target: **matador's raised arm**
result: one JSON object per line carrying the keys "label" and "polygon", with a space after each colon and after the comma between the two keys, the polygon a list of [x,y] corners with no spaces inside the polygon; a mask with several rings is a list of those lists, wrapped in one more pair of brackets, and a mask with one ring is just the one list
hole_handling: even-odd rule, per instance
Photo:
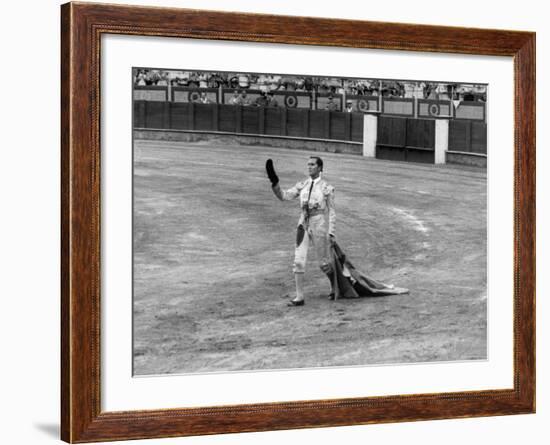
{"label": "matador's raised arm", "polygon": [[293,187],[289,189],[284,191],[280,188],[279,183],[279,179],[275,171],[272,160],[268,159],[266,162],[266,169],[267,175],[272,185],[272,190],[279,200],[290,200],[294,199],[299,196],[300,190],[299,183]]}
{"label": "matador's raised arm", "polygon": [[282,190],[279,184],[272,186],[272,190],[279,200],[283,201],[290,200],[294,199],[298,197],[303,186],[303,182],[298,182],[296,185],[286,190]]}

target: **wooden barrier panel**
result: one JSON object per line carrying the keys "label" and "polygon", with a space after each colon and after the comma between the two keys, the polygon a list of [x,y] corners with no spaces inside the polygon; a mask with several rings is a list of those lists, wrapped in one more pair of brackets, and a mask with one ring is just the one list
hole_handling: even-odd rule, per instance
{"label": "wooden barrier panel", "polygon": [[473,102],[463,101],[458,106],[455,111],[455,119],[467,119],[481,121],[485,122],[485,112],[486,104],[482,102]]}
{"label": "wooden barrier panel", "polygon": [[449,151],[470,152],[471,150],[471,125],[470,121],[463,120],[458,120],[454,121],[451,121],[449,125]]}
{"label": "wooden barrier panel", "polygon": [[257,107],[242,107],[242,133],[249,134],[260,134],[259,129],[259,112],[258,114],[259,108]]}
{"label": "wooden barrier panel", "polygon": [[[254,90],[242,89],[238,88],[239,96],[242,91],[246,91],[246,95],[244,99],[239,98],[240,101],[244,101],[249,106],[255,104],[256,100],[261,96],[261,90]],[[229,105],[234,105],[233,100],[235,89],[222,89],[222,95],[223,103]]]}
{"label": "wooden barrier panel", "polygon": [[346,101],[351,101],[353,108],[353,112],[359,112],[363,113],[368,112],[374,112],[379,111],[379,96],[354,95],[346,95]]}
{"label": "wooden barrier panel", "polygon": [[384,115],[388,115],[408,117],[414,117],[414,99],[405,98],[382,97],[382,112]]}
{"label": "wooden barrier panel", "polygon": [[309,122],[308,116],[309,110],[299,109],[294,109],[290,108],[286,110],[287,116],[286,134],[289,136],[300,137],[307,137],[307,129]]}
{"label": "wooden barrier panel", "polygon": [[134,101],[133,106],[133,127],[136,128],[144,128],[145,126],[145,102],[143,101]]}
{"label": "wooden barrier panel", "polygon": [[184,103],[171,103],[171,113],[170,128],[173,129],[182,130],[191,129],[192,121],[192,117],[190,111],[190,104]]}
{"label": "wooden barrier panel", "polygon": [[439,100],[421,99],[417,99],[417,116],[420,118],[428,118],[449,117],[453,117],[454,113],[454,107],[451,101]]}
{"label": "wooden barrier panel", "polygon": [[428,149],[433,150],[435,146],[435,121],[426,119],[407,119],[407,127],[406,144],[409,149]]}
{"label": "wooden barrier panel", "polygon": [[487,154],[487,125],[483,122],[479,122],[468,120],[454,120],[450,122],[449,129],[449,151],[469,153]]}
{"label": "wooden barrier panel", "polygon": [[406,124],[407,120],[403,118],[380,116],[378,122],[378,144],[383,145],[399,147],[404,147],[406,144]]}
{"label": "wooden barrier panel", "polygon": [[198,104],[193,104],[194,112],[194,130],[212,131],[214,129],[213,114],[213,109],[217,107],[206,104],[196,103]]}
{"label": "wooden barrier panel", "polygon": [[428,163],[435,163],[435,120],[431,119],[407,119],[406,153],[406,161]]}
{"label": "wooden barrier panel", "polygon": [[218,103],[218,89],[214,88],[205,88],[185,87],[175,86],[171,88],[171,101],[174,102],[186,102],[184,103],[192,102],[196,103],[200,102],[201,93],[205,93],[210,103]]}
{"label": "wooden barrier panel", "polygon": [[310,111],[309,130],[309,137],[314,138],[322,139],[326,138],[326,126],[327,116],[328,112],[325,111],[315,110]]}
{"label": "wooden barrier panel", "polygon": [[346,122],[349,117],[349,114],[336,111],[329,112],[330,120],[330,126],[329,124],[330,131],[329,135],[330,139],[345,140],[349,140],[349,131],[346,127]]}
{"label": "wooden barrier panel", "polygon": [[[334,107],[334,111],[342,111],[343,107],[342,101],[343,99],[341,94],[322,93],[315,96],[315,110],[329,110],[329,108]],[[332,95],[332,101],[329,99]]]}
{"label": "wooden barrier panel", "polygon": [[382,159],[430,163],[435,163],[435,121],[431,120],[408,118],[403,118],[380,116],[378,120],[378,137],[376,155],[377,158]]}
{"label": "wooden barrier panel", "polygon": [[487,154],[487,125],[483,122],[477,122],[473,121],[471,124],[471,138],[472,142],[471,147],[471,151],[474,153]]}
{"label": "wooden barrier panel", "polygon": [[[273,96],[277,103],[278,107],[292,108],[307,109],[311,109],[311,93],[303,91],[296,91],[272,90]],[[240,96],[241,91],[246,91],[246,99],[247,105],[252,106],[256,105],[257,101],[262,95],[262,90],[252,89],[232,89],[224,88],[222,91],[222,99],[224,104],[234,105],[235,97],[235,91],[237,91]]]}
{"label": "wooden barrier panel", "polygon": [[134,94],[133,92],[134,101],[166,101],[168,98],[168,86],[162,86],[150,85],[148,86],[134,86]]}
{"label": "wooden barrier panel", "polygon": [[376,157],[381,159],[406,161],[406,152],[405,148],[406,144],[406,119],[380,116],[378,120],[378,127],[377,132],[378,136],[376,153]]}
{"label": "wooden barrier panel", "polygon": [[286,108],[312,109],[312,104],[311,93],[307,92],[293,91],[273,91],[274,97],[279,105]]}
{"label": "wooden barrier panel", "polygon": [[235,111],[235,106],[229,105],[218,105],[218,126],[219,131],[228,132],[237,132],[237,115]]}
{"label": "wooden barrier panel", "polygon": [[282,131],[281,118],[282,110],[279,108],[265,108],[265,114],[264,131],[266,135],[282,135]]}
{"label": "wooden barrier panel", "polygon": [[363,113],[358,113],[354,112],[350,114],[351,118],[351,140],[355,142],[363,142],[364,121],[364,117]]}
{"label": "wooden barrier panel", "polygon": [[[296,97],[297,101],[297,108],[303,108],[310,109],[312,108],[312,104],[311,95],[308,93],[301,93],[303,94],[297,93],[299,94],[292,94],[293,97]],[[285,104],[288,104],[289,100],[285,98]],[[291,93],[287,93],[287,98],[290,94]],[[276,98],[277,96],[278,95],[273,96]]]}
{"label": "wooden barrier panel", "polygon": [[168,129],[168,126],[165,126],[165,115],[164,117],[165,110],[164,106],[165,102],[161,102],[145,101],[145,127],[149,128]]}

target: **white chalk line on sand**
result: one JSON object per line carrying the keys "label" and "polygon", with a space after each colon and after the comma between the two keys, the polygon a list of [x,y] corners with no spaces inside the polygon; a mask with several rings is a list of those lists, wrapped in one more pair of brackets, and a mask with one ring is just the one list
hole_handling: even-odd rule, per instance
{"label": "white chalk line on sand", "polygon": [[420,232],[425,233],[429,232],[429,229],[424,225],[423,221],[418,218],[411,213],[405,210],[393,207],[391,210],[403,217],[413,225],[414,229]]}

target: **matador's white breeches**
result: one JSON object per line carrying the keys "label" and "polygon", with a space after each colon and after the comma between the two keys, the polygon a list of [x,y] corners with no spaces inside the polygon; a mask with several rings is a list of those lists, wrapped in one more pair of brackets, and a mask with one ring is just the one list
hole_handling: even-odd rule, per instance
{"label": "matador's white breeches", "polygon": [[294,273],[304,273],[306,265],[308,251],[311,246],[315,251],[315,255],[321,269],[325,271],[330,262],[329,258],[330,246],[328,236],[328,232],[325,219],[323,215],[311,216],[306,223],[300,223],[297,228],[295,255],[293,267]]}

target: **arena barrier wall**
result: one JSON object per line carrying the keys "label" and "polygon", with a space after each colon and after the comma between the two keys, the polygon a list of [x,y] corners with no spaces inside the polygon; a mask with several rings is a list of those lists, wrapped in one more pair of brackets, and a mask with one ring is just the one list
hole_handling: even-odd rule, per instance
{"label": "arena barrier wall", "polygon": [[167,102],[142,100],[134,102],[134,128],[169,130],[178,130],[233,133],[253,135],[286,136],[302,138],[345,141],[363,143],[363,113],[348,113],[333,111],[278,107],[274,108],[181,102]]}
{"label": "arena barrier wall", "polygon": [[[230,105],[213,103],[176,102],[143,100],[135,100],[134,105],[134,129],[154,131],[142,134],[157,138],[159,131],[189,132],[238,135],[254,139],[258,145],[266,144],[275,146],[277,138],[286,140],[282,144],[291,147],[290,139],[301,141],[317,141],[318,150],[361,154],[382,159],[428,163],[458,163],[482,166],[486,165],[487,127],[484,122],[468,120],[454,120],[447,118],[429,119],[380,115],[376,113],[345,112],[278,107],[274,108]],[[345,144],[337,148],[329,145],[325,147],[321,142]],[[346,144],[355,146],[345,148]]]}

